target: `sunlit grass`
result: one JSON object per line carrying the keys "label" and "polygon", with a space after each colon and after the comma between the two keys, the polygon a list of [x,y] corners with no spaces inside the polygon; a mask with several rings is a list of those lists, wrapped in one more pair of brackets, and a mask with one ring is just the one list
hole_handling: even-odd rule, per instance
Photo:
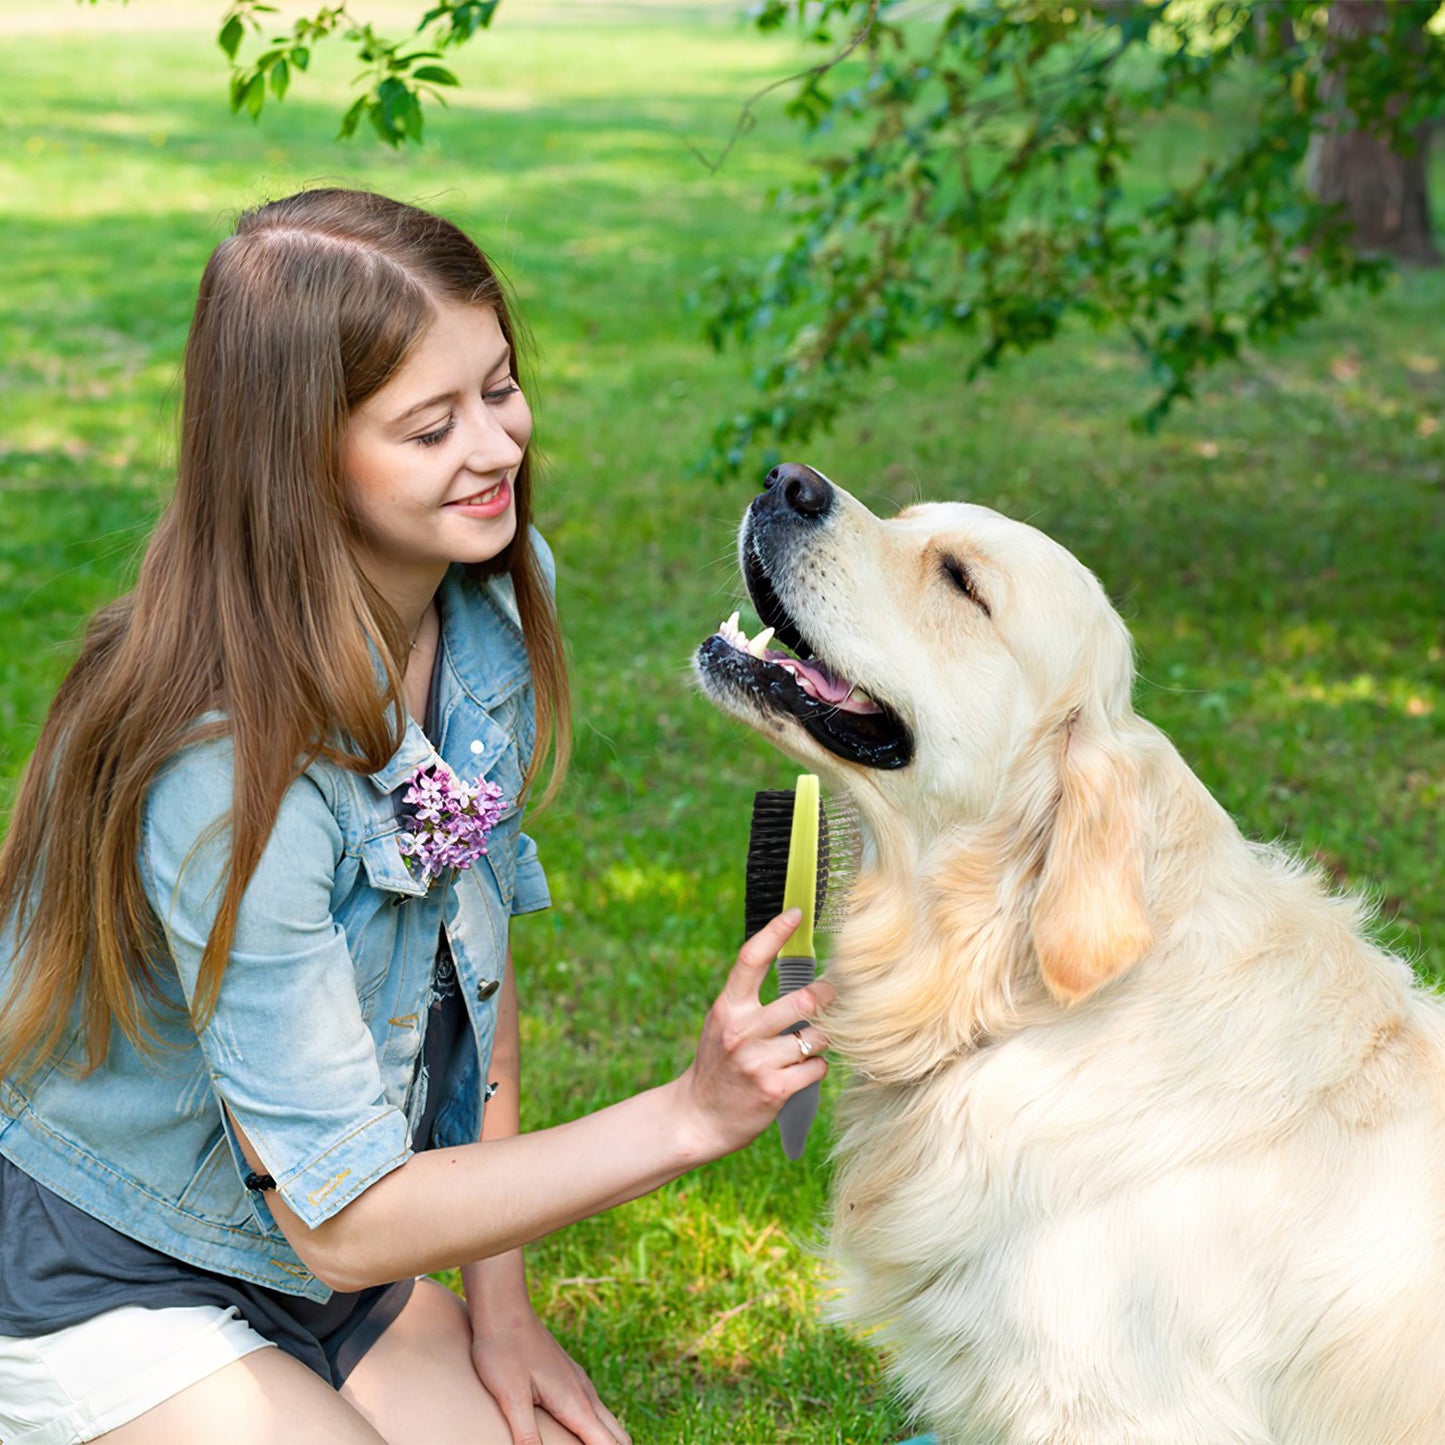
{"label": "sunlit grass", "polygon": [[[748,97],[797,65],[796,49],[719,21],[546,25],[511,3],[460,63],[467,85],[415,154],[331,145],[349,69],[326,63],[255,126],[225,112],[222,68],[208,31],[10,39],[0,158],[0,788],[11,789],[87,613],[126,585],[171,466],[175,373],[201,263],[241,206],[315,181],[370,185],[444,209],[479,235],[512,277],[538,345],[538,442],[547,462],[540,517],[556,550],[578,700],[576,763],[561,803],[535,822],[556,906],[517,925],[529,1126],[566,1118],[676,1073],[739,940],[749,795],[788,779],[788,765],[704,705],[687,682],[690,650],[737,602],[731,535],[756,478],[721,488],[691,470],[715,421],[746,397],[745,361],[709,353],[688,300],[706,268],[736,254],[761,255],[779,234],[767,193],[801,173],[805,156],[774,98],[716,176],[693,153],[720,154]],[[1385,927],[1430,978],[1445,972],[1440,792],[1445,773],[1445,447],[1445,279],[1416,273],[1375,298],[1341,299],[1311,331],[1214,379],[1157,439],[1128,429],[1148,392],[1127,342],[1082,334],[964,387],[965,343],[940,341],[881,364],[834,432],[806,449],[808,458],[883,511],[920,498],[980,500],[1044,526],[1097,570],[1136,632],[1140,701],[1252,836],[1287,839],[1379,902]],[[832,1081],[807,1160],[787,1164],[775,1139],[531,1251],[533,1289],[641,1443],[887,1442],[906,1433],[869,1349],[823,1323],[824,1273],[814,1252],[824,1211]],[[1187,128],[1163,130],[1149,144],[1173,163],[1196,143]]]}

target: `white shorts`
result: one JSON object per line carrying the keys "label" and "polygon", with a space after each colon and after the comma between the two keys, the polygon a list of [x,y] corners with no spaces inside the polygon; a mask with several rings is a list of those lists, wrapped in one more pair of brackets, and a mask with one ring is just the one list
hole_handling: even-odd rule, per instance
{"label": "white shorts", "polygon": [[211,1306],[151,1309],[129,1306],[108,1311],[80,1324],[32,1339],[0,1336],[0,1441],[5,1445],[81,1445],[128,1422],[228,1364],[272,1343],[251,1329],[236,1309]]}

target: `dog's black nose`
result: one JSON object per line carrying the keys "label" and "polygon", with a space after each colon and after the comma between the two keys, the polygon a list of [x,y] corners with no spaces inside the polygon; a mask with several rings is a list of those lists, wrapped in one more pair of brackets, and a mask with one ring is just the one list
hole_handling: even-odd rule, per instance
{"label": "dog's black nose", "polygon": [[779,490],[784,504],[799,515],[810,518],[817,518],[826,514],[832,505],[833,489],[828,480],[815,470],[803,464],[787,463],[773,468],[765,479],[765,489],[769,491]]}

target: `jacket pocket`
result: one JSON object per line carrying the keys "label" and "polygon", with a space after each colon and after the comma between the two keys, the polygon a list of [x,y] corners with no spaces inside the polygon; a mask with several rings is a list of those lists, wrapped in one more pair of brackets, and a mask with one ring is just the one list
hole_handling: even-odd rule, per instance
{"label": "jacket pocket", "polygon": [[400,828],[393,828],[364,840],[360,847],[360,855],[369,882],[376,891],[406,897],[422,896],[426,891],[425,886],[410,871],[399,847]]}
{"label": "jacket pocket", "polygon": [[204,1221],[231,1227],[255,1226],[255,1221],[238,1174],[235,1159],[227,1137],[222,1133],[204,1157],[198,1169],[177,1202],[177,1207],[183,1212]]}

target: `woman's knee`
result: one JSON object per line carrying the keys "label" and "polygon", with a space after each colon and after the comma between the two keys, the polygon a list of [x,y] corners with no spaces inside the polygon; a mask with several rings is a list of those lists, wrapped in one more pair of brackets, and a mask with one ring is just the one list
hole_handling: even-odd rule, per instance
{"label": "woman's knee", "polygon": [[[471,1356],[472,1332],[466,1308],[458,1296],[433,1280],[419,1280],[409,1303],[359,1362],[341,1392],[391,1445],[511,1445],[513,1435],[499,1406],[478,1378]],[[577,1437],[539,1408],[536,1420],[543,1445],[580,1445]]]}

